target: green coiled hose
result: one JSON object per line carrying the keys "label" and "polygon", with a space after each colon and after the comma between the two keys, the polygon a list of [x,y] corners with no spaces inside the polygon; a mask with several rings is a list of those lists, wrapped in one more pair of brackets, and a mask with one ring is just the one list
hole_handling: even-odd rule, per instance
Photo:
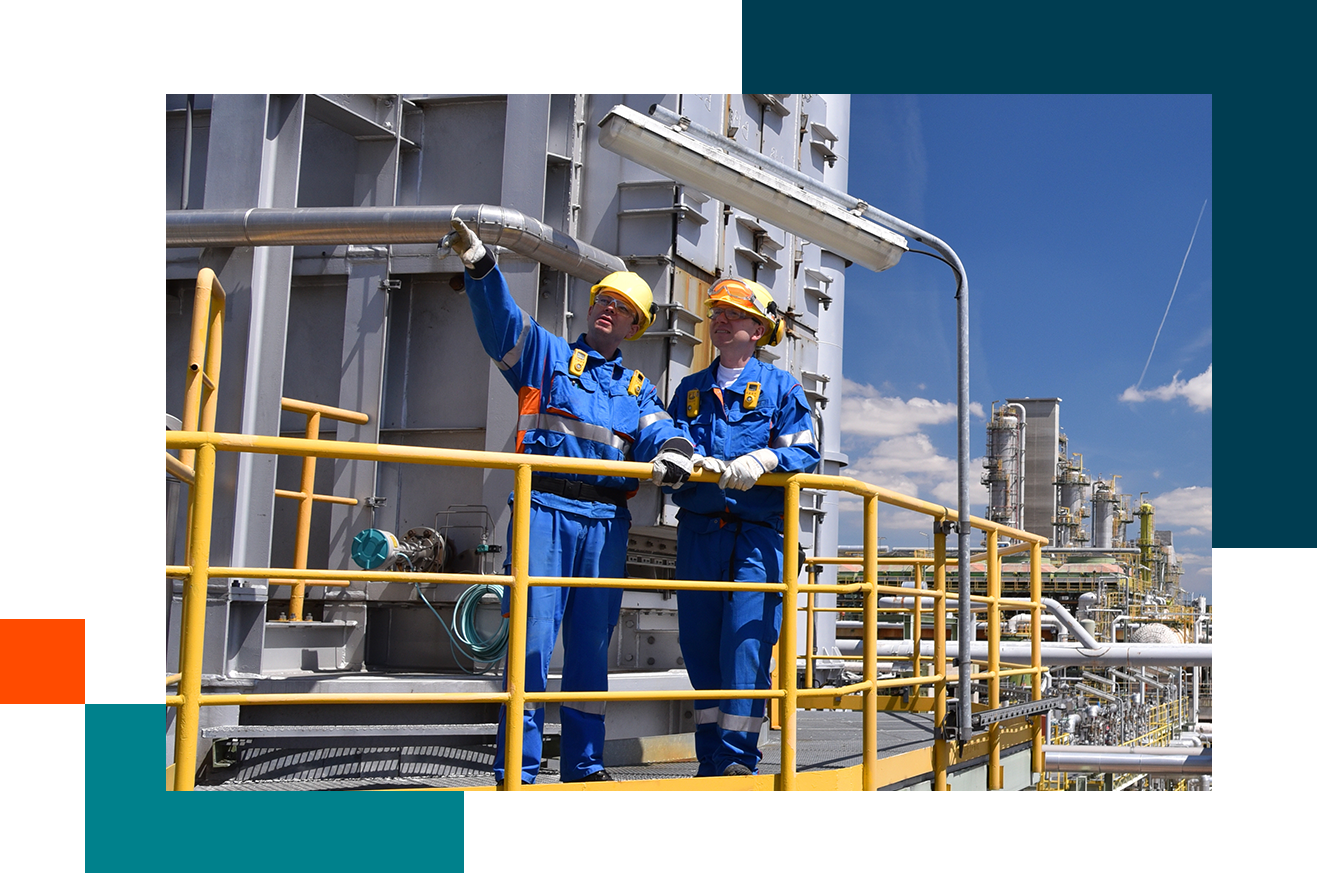
{"label": "green coiled hose", "polygon": [[[502,590],[501,586],[478,584],[470,586],[455,601],[451,631],[438,612],[421,591],[419,583],[414,583],[417,593],[439,620],[455,649],[472,661],[485,663],[485,668],[474,672],[482,673],[504,656],[508,642],[508,619],[503,617],[498,628],[493,634],[483,635],[476,626],[476,614],[482,598],[487,594],[492,594],[501,598]],[[465,672],[473,672],[463,667]]]}

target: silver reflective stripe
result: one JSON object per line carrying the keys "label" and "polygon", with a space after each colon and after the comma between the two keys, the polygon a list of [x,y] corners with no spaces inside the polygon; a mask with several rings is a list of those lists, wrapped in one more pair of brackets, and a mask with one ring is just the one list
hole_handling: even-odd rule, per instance
{"label": "silver reflective stripe", "polygon": [[696,724],[712,724],[718,722],[719,712],[716,706],[704,708],[695,710],[694,720]]}
{"label": "silver reflective stripe", "polygon": [[760,731],[763,719],[759,718],[735,716],[719,712],[718,723],[722,729],[735,732],[756,733]]}
{"label": "silver reflective stripe", "polygon": [[608,428],[549,413],[522,414],[518,420],[518,431],[543,430],[565,434],[611,446],[626,455],[630,455],[630,444]]}
{"label": "silver reflective stripe", "polygon": [[532,712],[544,708],[545,704],[542,702],[524,701],[524,712]]}
{"label": "silver reflective stripe", "polygon": [[598,701],[573,701],[569,703],[564,702],[561,708],[569,708],[580,712],[604,716],[606,701],[600,700]]}
{"label": "silver reflective stripe", "polygon": [[523,322],[523,329],[511,350],[501,360],[496,361],[496,365],[501,371],[506,371],[517,364],[521,356],[531,325],[531,319],[524,310],[520,310]]}
{"label": "silver reflective stripe", "polygon": [[810,445],[814,444],[814,438],[811,431],[806,430],[793,434],[783,434],[774,439],[771,446],[773,448],[785,448],[800,445]]}
{"label": "silver reflective stripe", "polygon": [[643,430],[651,425],[661,421],[672,421],[671,416],[665,412],[658,412],[640,418],[639,423],[639,430]]}

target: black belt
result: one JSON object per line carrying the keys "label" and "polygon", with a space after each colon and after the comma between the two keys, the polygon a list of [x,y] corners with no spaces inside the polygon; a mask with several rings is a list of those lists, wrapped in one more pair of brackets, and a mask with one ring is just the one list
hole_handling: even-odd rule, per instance
{"label": "black belt", "polygon": [[576,500],[610,503],[623,508],[627,502],[627,493],[619,489],[604,488],[577,480],[570,480],[536,474],[532,474],[531,483],[532,490],[553,494]]}
{"label": "black belt", "polygon": [[724,526],[744,523],[773,528],[775,529],[775,525],[771,522],[750,520],[740,517],[725,510],[718,513],[701,513],[691,512],[692,515],[697,515],[702,517],[719,519]]}

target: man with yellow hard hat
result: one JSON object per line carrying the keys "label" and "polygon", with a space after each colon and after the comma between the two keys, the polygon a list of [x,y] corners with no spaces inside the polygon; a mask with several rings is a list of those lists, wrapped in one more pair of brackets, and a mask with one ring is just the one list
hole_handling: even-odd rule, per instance
{"label": "man with yellow hard hat", "polygon": [[[678,510],[676,579],[760,583],[782,581],[784,488],[757,484],[760,477],[771,472],[810,472],[821,458],[814,437],[810,407],[800,384],[791,374],[755,357],[756,349],[781,342],[785,326],[770,292],[758,282],[728,277],[712,285],[705,302],[711,341],[720,354],[710,367],[684,378],[670,399],[669,413],[696,446],[698,463],[703,470],[722,474],[716,483],[693,483],[672,495]],[[679,645],[694,689],[766,689],[771,686],[768,667],[782,621],[782,595],[776,592],[678,590]],[[749,775],[756,772],[761,755],[757,745],[764,714],[764,699],[694,700],[697,776]]]}
{"label": "man with yellow hard hat", "polygon": [[[615,461],[652,461],[652,482],[679,489],[693,471],[693,445],[675,426],[653,384],[638,371],[624,368],[619,349],[624,340],[638,338],[653,322],[656,311],[649,286],[635,272],[613,272],[591,288],[585,332],[572,344],[545,329],[517,306],[491,252],[460,219],[452,219],[452,231],[441,243],[459,256],[465,267],[465,287],[481,343],[518,396],[517,453]],[[637,479],[613,476],[534,473],[531,485],[529,573],[534,576],[623,578],[630,521],[626,500],[638,490]],[[546,691],[549,662],[561,626],[563,636],[562,691],[606,691],[608,686],[607,650],[619,616],[622,589],[530,586],[528,593],[526,692]],[[562,782],[613,781],[601,763],[605,731],[603,702],[577,701],[561,704],[561,778]],[[528,704],[523,716],[522,783],[534,783],[541,762],[544,703]],[[494,775],[503,782],[506,712],[500,712]],[[509,613],[509,589],[504,590],[503,610]]]}

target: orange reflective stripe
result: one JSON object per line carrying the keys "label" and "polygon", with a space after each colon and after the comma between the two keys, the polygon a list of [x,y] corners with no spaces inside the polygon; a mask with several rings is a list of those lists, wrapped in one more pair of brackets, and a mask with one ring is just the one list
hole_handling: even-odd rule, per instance
{"label": "orange reflective stripe", "polygon": [[541,392],[539,388],[524,386],[518,391],[519,407],[519,414],[533,414],[539,411],[541,399]]}
{"label": "orange reflective stripe", "polygon": [[[518,408],[519,416],[538,414],[541,401],[541,389],[523,385],[518,392]],[[516,437],[516,452],[521,453],[526,429],[518,429]]]}

